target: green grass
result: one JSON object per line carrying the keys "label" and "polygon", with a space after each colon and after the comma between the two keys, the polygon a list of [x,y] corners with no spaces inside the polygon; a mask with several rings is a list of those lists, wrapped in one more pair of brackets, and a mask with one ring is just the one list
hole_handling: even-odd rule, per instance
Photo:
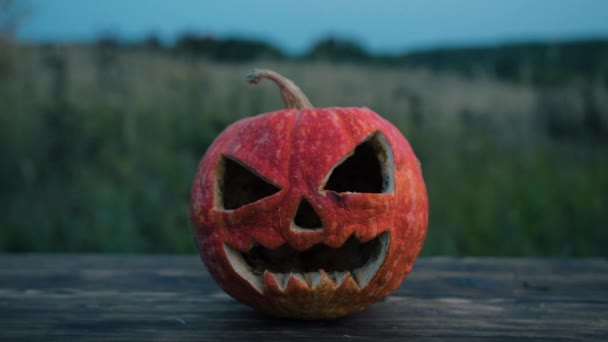
{"label": "green grass", "polygon": [[[247,87],[243,77],[253,64],[232,65],[185,59],[144,51],[105,51],[83,47],[43,48],[22,46],[14,54],[9,72],[0,76],[0,228],[0,252],[137,252],[190,253],[195,251],[189,216],[189,196],[192,179],[200,158],[218,133],[228,124],[243,117],[282,107],[276,87],[265,83],[256,88]],[[482,77],[475,79],[410,70],[315,63],[291,63],[266,61],[255,64],[274,68],[298,82],[315,105],[368,106],[394,123],[408,138],[421,161],[430,199],[430,224],[424,255],[439,255],[608,256],[608,200],[608,145],[603,134],[590,139],[584,132],[556,140],[546,126],[546,109],[554,97],[561,101],[556,114],[575,121],[582,116],[577,82],[559,89],[542,89],[559,95],[540,98],[540,90],[523,85],[511,85]],[[605,121],[608,92],[602,85],[593,87],[596,110]]]}
{"label": "green grass", "polygon": [[425,254],[472,255],[574,256],[607,255],[603,245],[608,238],[606,227],[606,198],[608,163],[607,156],[598,154],[591,157],[581,157],[578,150],[561,149],[543,144],[508,150],[489,139],[461,138],[445,145],[472,144],[470,148],[455,148],[457,157],[434,160],[424,169],[430,198],[431,220]]}

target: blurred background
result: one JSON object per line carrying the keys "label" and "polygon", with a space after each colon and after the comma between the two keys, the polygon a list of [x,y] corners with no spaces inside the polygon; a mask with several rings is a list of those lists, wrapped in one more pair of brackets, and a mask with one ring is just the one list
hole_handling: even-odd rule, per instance
{"label": "blurred background", "polygon": [[394,123],[409,140],[422,163],[430,198],[430,225],[423,255],[575,256],[608,256],[608,2],[584,0],[494,1],[320,1],[292,2],[276,0],[172,1],[0,0],[0,252],[100,252],[195,253],[189,216],[189,193],[196,166],[213,139],[229,124],[241,118],[282,108],[279,92],[270,82],[250,87],[243,77],[254,67],[271,68],[296,81],[316,106],[367,106]]}

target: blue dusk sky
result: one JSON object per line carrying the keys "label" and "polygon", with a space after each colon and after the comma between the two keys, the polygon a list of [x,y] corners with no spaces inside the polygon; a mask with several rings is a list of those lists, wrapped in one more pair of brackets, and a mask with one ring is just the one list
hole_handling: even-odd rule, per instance
{"label": "blue dusk sky", "polygon": [[315,41],[328,36],[337,36],[356,40],[372,51],[380,53],[400,52],[420,48],[450,45],[480,45],[533,40],[551,41],[584,38],[608,38],[608,1],[594,0],[413,0],[314,0],[300,1],[278,0],[95,0],[16,0],[17,4],[28,12],[17,32],[18,39],[29,42],[70,41],[90,41],[102,35],[112,35],[130,40],[137,40],[156,33],[163,41],[170,42],[184,32],[193,32],[216,37],[242,37],[268,40],[288,52],[296,54],[306,51]]}

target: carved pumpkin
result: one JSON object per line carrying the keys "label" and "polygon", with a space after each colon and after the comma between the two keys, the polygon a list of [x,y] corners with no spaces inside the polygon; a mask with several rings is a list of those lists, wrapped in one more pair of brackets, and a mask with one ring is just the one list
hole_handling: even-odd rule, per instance
{"label": "carved pumpkin", "polygon": [[407,141],[394,126],[367,108],[312,108],[306,97],[292,82],[269,70],[256,70],[250,77],[250,82],[257,83],[262,78],[268,78],[279,84],[287,109],[243,119],[226,128],[211,145],[201,161],[194,180],[191,202],[191,213],[200,254],[210,273],[224,290],[238,300],[261,311],[275,316],[305,319],[330,319],[362,310],[396,289],[409,272],[422,247],[427,228],[428,201],[419,163]]}

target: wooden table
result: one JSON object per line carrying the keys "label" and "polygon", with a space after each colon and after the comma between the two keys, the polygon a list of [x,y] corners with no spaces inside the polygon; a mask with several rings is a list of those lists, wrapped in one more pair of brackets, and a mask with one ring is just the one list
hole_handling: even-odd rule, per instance
{"label": "wooden table", "polygon": [[330,340],[435,340],[464,341],[487,339],[515,341],[528,340],[608,340],[608,261],[599,259],[587,260],[499,259],[493,258],[423,258],[418,260],[412,273],[395,293],[361,313],[340,320],[312,322],[280,320],[261,315],[224,294],[209,276],[197,256],[61,255],[0,255],[0,341],[27,340],[171,341],[266,340],[304,340],[310,342]]}

